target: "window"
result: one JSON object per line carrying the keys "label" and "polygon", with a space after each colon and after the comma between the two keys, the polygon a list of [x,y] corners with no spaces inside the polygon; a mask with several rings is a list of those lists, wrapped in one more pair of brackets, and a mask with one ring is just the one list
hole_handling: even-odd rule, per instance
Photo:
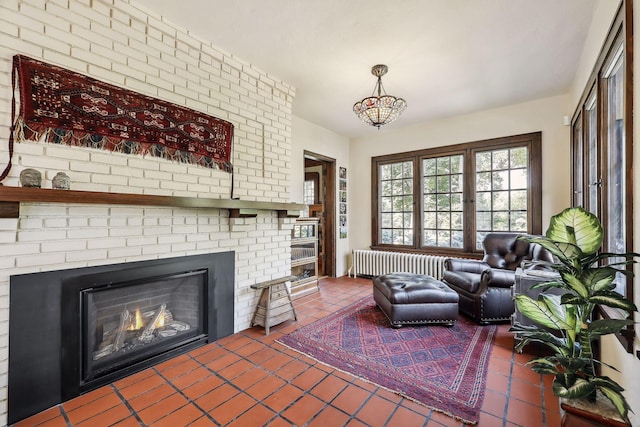
{"label": "window", "polygon": [[582,131],[582,117],[577,122],[576,126],[574,126],[572,134],[572,169],[573,173],[572,180],[572,191],[573,197],[572,202],[573,206],[583,206],[585,198],[584,191],[584,183],[582,179],[584,175],[583,171],[584,163],[583,157],[585,154],[585,150]]}
{"label": "window", "polygon": [[[606,193],[607,199],[605,221],[603,225],[606,231],[605,250],[609,252],[626,252],[626,219],[624,201],[626,185],[625,181],[626,161],[625,144],[624,115],[623,104],[624,100],[623,91],[623,82],[624,74],[622,66],[622,43],[619,44],[603,76],[603,83],[606,105],[607,116],[606,121],[607,144]],[[624,274],[618,273],[616,291],[626,296],[626,280]]]}
{"label": "window", "polygon": [[398,163],[383,164],[380,168],[380,177],[381,195],[380,199],[381,243],[397,245],[412,245],[414,228],[413,223],[413,162],[396,162]]}
{"label": "window", "polygon": [[[631,42],[631,27],[626,25],[626,16],[631,16],[631,2],[623,1],[596,64],[573,120],[572,165],[573,189],[585,188],[582,198],[574,198],[574,204],[585,208],[599,217],[605,232],[605,239],[602,248],[603,252],[632,252],[633,223],[631,214],[633,197],[631,168],[632,138],[632,97],[625,95],[633,93],[631,74],[632,64],[631,50],[627,48]],[[630,300],[634,299],[632,277],[619,273],[616,280],[616,290]],[[628,351],[632,351],[634,332],[632,326],[617,336]],[[617,318],[624,315],[614,309],[602,307],[604,317]],[[584,146],[580,147],[579,140],[585,141]]]}
{"label": "window", "polygon": [[407,153],[372,158],[373,191],[372,209],[374,213],[372,247],[389,249],[446,253],[464,253],[481,252],[484,235],[492,231],[541,233],[540,187],[541,153],[541,133],[533,133]]}
{"label": "window", "polygon": [[317,172],[305,172],[305,179],[303,185],[303,203],[307,205],[302,213],[302,217],[310,217],[309,206],[312,205],[319,203],[319,190],[320,174]]}
{"label": "window", "polygon": [[476,249],[481,250],[483,241],[486,234],[495,231],[527,233],[528,227],[528,172],[527,147],[515,147],[511,149],[504,149],[475,152],[475,177],[476,195],[475,199],[476,231],[475,237]]}
{"label": "window", "polygon": [[422,192],[423,220],[423,245],[456,248],[463,248],[463,154],[442,157],[428,158],[422,160],[422,179],[423,183]]}
{"label": "window", "polygon": [[303,203],[308,205],[315,204],[316,200],[315,193],[316,195],[316,180],[311,179],[311,180],[304,180],[303,197]]}

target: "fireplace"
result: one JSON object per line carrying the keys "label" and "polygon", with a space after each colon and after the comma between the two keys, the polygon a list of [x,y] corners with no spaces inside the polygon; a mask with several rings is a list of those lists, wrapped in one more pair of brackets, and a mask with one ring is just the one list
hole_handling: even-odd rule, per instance
{"label": "fireplace", "polygon": [[202,345],[233,333],[234,327],[234,252],[211,254],[12,276],[10,280],[9,412],[9,424],[30,415]]}
{"label": "fireplace", "polygon": [[[207,317],[207,268],[190,271],[174,271],[168,274],[148,276],[126,269],[126,280],[114,281],[113,274],[82,275],[62,282],[63,305],[74,300],[74,309],[62,311],[63,330],[74,332],[62,335],[62,349],[66,351],[71,363],[63,363],[63,399],[74,397],[79,392],[89,390],[123,376],[121,372],[142,364],[147,366],[163,355],[186,346],[191,348],[208,340]],[[131,275],[138,277],[130,280]]]}
{"label": "fireplace", "polygon": [[205,310],[205,291],[206,269],[145,280],[141,282],[125,282],[114,285],[105,284],[80,291],[81,347],[82,381],[86,382],[103,376],[144,359],[151,355],[164,352],[187,342],[207,337],[207,331],[204,326]]}

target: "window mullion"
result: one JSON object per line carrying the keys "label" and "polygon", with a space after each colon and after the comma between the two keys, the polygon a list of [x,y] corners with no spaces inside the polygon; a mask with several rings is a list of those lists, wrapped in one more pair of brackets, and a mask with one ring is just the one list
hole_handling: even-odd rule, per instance
{"label": "window mullion", "polygon": [[424,245],[423,228],[423,217],[422,182],[421,184],[423,173],[419,155],[413,158],[414,166],[414,173],[413,180],[414,184],[413,189],[413,202],[414,224],[414,248],[419,249]]}
{"label": "window mullion", "polygon": [[465,251],[470,252],[475,252],[474,236],[476,235],[475,208],[475,194],[476,190],[475,185],[475,160],[472,149],[469,148],[465,150],[465,183],[464,206],[466,226],[465,229]]}

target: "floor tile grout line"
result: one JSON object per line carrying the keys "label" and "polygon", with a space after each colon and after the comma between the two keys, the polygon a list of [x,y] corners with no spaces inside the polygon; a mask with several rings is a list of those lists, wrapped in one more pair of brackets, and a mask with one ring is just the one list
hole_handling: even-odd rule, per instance
{"label": "floor tile grout line", "polygon": [[[317,413],[310,421],[311,421],[318,417],[321,412],[328,407],[331,407],[344,414],[351,420],[356,419],[353,414],[348,414],[347,412],[336,406],[332,404],[338,397],[341,393],[348,389],[348,387],[353,384],[344,380],[346,385],[329,401],[321,399],[325,404],[322,410]],[[336,378],[343,379],[331,372],[326,373],[325,377],[320,381],[312,388],[308,392],[304,392],[310,394],[319,399],[321,398],[313,394],[312,390],[328,378],[334,377]]]}
{"label": "floor tile grout line", "polygon": [[[290,380],[284,378],[278,375],[275,370],[271,372],[265,369],[260,366],[261,369],[263,369],[271,375],[275,376],[280,379],[284,381],[285,384],[263,398],[258,403],[272,410],[276,413],[275,416],[280,417],[289,421],[284,414],[285,411],[295,405],[295,403],[299,401],[307,395],[310,395],[310,391],[302,389],[294,384],[292,383],[293,379],[298,378],[302,373],[299,374]],[[264,403],[264,400],[273,395],[278,391],[284,388],[286,385],[290,385],[302,391],[302,395],[290,403],[280,411],[276,411],[275,409]],[[254,363],[244,357],[239,355],[236,351],[243,347],[241,347],[232,352],[237,356],[252,363]],[[276,349],[272,346],[269,348],[274,348],[278,353],[288,356],[284,350]],[[303,361],[300,362],[310,367],[313,366]],[[261,342],[260,340],[249,337],[247,337],[252,339],[257,342]],[[323,378],[323,380],[327,378],[330,375],[327,373]],[[323,401],[324,404],[323,409],[328,405]],[[267,360],[272,359],[277,356],[274,356]],[[321,411],[319,411],[314,417],[318,415]],[[286,350],[285,346],[282,348]],[[259,365],[253,364],[257,367]],[[317,396],[311,395],[315,398]],[[292,360],[298,360],[297,358]]]}
{"label": "floor tile grout line", "polygon": [[139,423],[141,427],[146,427],[146,425],[140,417],[136,410],[132,407],[128,400],[120,393],[120,391],[117,386],[116,387],[114,383],[109,384],[109,385],[114,392],[121,400],[124,405],[128,408],[130,412],[136,419]]}
{"label": "floor tile grout line", "polygon": [[67,413],[66,412],[62,406],[61,404],[61,409],[62,415],[67,425],[67,426],[72,427],[73,425],[68,417]]}
{"label": "floor tile grout line", "polygon": [[[194,400],[193,401],[190,397],[183,393],[183,390],[179,388],[174,384],[173,385],[173,380],[171,380],[166,377],[159,371],[153,368],[157,375],[161,377],[175,390],[187,400],[188,404],[175,409],[175,410],[168,414],[164,415],[161,419],[166,417],[189,404],[191,404],[203,413],[204,417],[205,416],[218,426],[222,426],[222,423],[220,423],[214,418],[203,408]],[[192,356],[187,353],[190,357]],[[197,363],[201,363],[199,362],[196,360]],[[197,418],[200,419],[201,417]]]}
{"label": "floor tile grout line", "polygon": [[515,359],[515,355],[516,354],[512,353],[510,359],[510,368],[509,375],[507,380],[507,384],[506,397],[504,411],[502,419],[502,426],[507,427],[508,416],[509,402],[511,399],[511,390],[512,380],[514,369],[514,364],[516,363]]}
{"label": "floor tile grout line", "polygon": [[[68,411],[63,406],[65,402],[55,405],[59,410],[61,415],[65,421],[67,425],[72,427],[77,424],[81,424],[116,407],[117,405],[107,408],[101,411],[96,413],[92,413],[89,417],[82,420],[78,423],[74,423],[70,420],[68,412],[72,412],[78,410],[83,407],[91,404],[107,396],[106,394],[95,399],[85,403],[72,410]],[[44,421],[37,425],[42,425],[50,422],[57,417],[52,418]],[[108,387],[112,384],[108,384],[103,387]]]}

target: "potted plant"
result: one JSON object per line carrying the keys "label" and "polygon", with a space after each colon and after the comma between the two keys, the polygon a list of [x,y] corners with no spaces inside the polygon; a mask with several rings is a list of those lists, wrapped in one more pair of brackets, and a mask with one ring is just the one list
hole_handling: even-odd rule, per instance
{"label": "potted plant", "polygon": [[[624,389],[609,377],[598,374],[597,364],[604,364],[595,358],[592,351],[592,343],[601,336],[618,332],[633,323],[633,319],[596,319],[594,311],[599,304],[623,310],[629,315],[638,308],[615,290],[615,279],[617,274],[631,274],[625,267],[634,262],[635,253],[620,254],[599,252],[603,241],[603,229],[597,217],[580,207],[566,209],[552,218],[545,236],[521,236],[529,242],[538,244],[552,253],[556,260],[547,266],[559,274],[536,286],[542,291],[537,300],[524,295],[516,295],[515,300],[518,310],[533,321],[534,325],[513,325],[511,331],[516,332],[522,339],[515,347],[520,352],[528,343],[537,342],[551,350],[550,354],[533,359],[529,363],[537,373],[554,375],[553,390],[555,395],[567,399],[588,399],[595,402],[597,391],[605,396],[614,406],[624,420],[628,423],[629,405],[622,393]],[[552,288],[562,289],[563,295],[553,295],[543,292]]]}

